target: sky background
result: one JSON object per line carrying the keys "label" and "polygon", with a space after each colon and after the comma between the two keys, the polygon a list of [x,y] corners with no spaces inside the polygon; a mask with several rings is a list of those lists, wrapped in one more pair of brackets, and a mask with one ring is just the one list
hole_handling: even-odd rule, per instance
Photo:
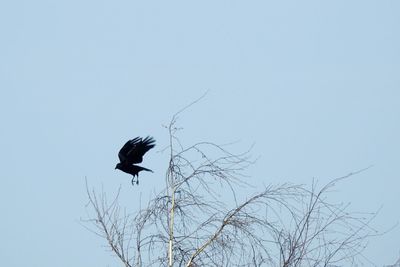
{"label": "sky background", "polygon": [[[0,1],[0,203],[1,219],[0,266],[15,267],[118,266],[117,261],[104,246],[106,242],[84,229],[79,220],[85,217],[85,176],[90,185],[112,194],[121,186],[123,195],[132,209],[136,209],[139,194],[145,200],[163,183],[168,156],[159,152],[167,143],[167,132],[163,127],[175,112],[209,90],[207,96],[180,117],[179,124],[185,129],[179,134],[185,144],[205,140],[220,143],[240,141],[232,150],[241,151],[254,143],[253,155],[260,158],[248,171],[251,183],[257,185],[287,182],[310,184],[314,177],[322,184],[333,178],[373,165],[370,169],[338,185],[332,197],[333,201],[352,202],[351,209],[371,213],[383,207],[372,225],[383,232],[400,221],[400,139],[400,2],[383,0],[337,1],[104,1]],[[129,175],[114,170],[118,151],[125,140],[138,136],[153,135],[157,141],[157,148],[148,153],[145,166],[154,170],[154,174],[144,173],[139,187],[131,187]],[[378,266],[395,263],[400,251],[400,226],[387,234],[371,239],[364,255]]]}

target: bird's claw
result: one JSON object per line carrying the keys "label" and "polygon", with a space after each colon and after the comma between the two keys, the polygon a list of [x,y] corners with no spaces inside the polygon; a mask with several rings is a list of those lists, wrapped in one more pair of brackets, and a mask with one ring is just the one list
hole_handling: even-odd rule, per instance
{"label": "bird's claw", "polygon": [[132,178],[131,182],[134,187],[135,184],[133,183],[136,183],[136,185],[139,185],[139,181],[137,176],[136,178],[136,182],[135,180],[135,176],[134,178]]}

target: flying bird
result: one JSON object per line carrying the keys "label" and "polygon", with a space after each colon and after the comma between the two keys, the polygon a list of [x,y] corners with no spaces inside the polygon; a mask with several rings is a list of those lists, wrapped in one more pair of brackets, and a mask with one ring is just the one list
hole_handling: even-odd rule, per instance
{"label": "flying bird", "polygon": [[[126,173],[133,175],[132,184],[135,182],[139,185],[138,175],[140,171],[145,171],[154,172],[151,170],[134,164],[140,163],[143,161],[143,157],[145,153],[155,146],[155,141],[152,137],[148,136],[144,139],[140,138],[142,137],[137,137],[131,140],[127,141],[123,147],[119,151],[118,155],[120,162],[116,165],[115,169],[118,169]],[[136,176],[136,181],[134,180]]]}

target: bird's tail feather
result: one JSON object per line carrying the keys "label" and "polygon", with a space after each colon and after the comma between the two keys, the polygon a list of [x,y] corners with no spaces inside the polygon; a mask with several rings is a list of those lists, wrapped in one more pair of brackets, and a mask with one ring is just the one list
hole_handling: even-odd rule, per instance
{"label": "bird's tail feather", "polygon": [[152,172],[153,172],[153,171],[144,167],[139,166],[137,166],[141,168],[141,170]]}

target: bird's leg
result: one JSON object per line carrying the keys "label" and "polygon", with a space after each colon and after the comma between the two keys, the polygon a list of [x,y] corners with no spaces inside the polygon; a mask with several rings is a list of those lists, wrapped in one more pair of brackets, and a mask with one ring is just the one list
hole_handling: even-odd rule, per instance
{"label": "bird's leg", "polygon": [[136,185],[140,185],[139,184],[138,176],[136,176],[136,180],[135,182],[135,177],[134,175],[131,181],[131,182],[134,187],[134,183],[136,183]]}

